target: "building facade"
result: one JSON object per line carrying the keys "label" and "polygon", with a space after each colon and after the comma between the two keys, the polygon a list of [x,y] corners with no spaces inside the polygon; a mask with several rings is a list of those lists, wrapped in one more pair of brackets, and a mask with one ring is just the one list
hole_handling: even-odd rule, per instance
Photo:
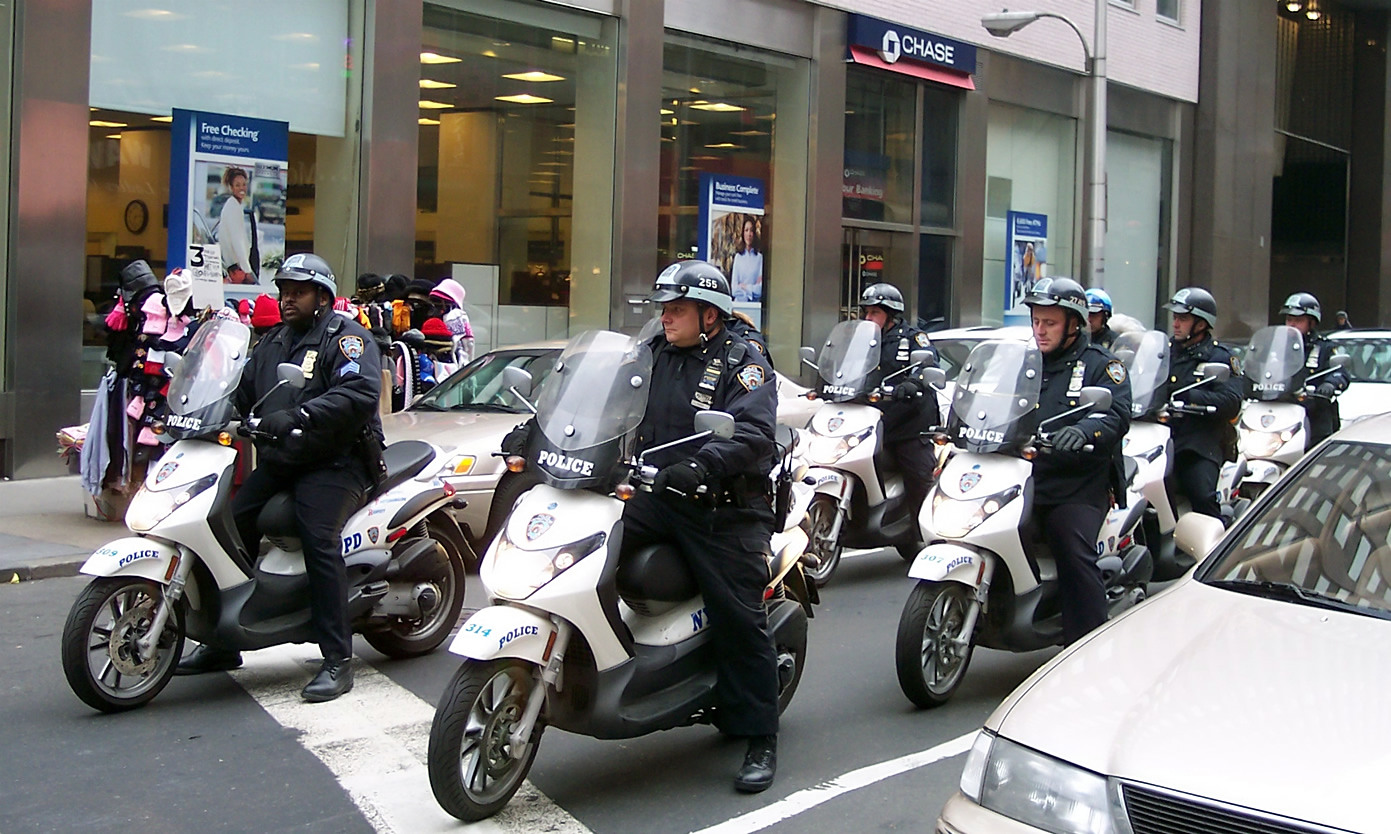
{"label": "building facade", "polygon": [[[0,258],[4,304],[0,428],[7,477],[58,474],[52,433],[84,419],[81,394],[102,372],[101,319],[123,263],[144,257],[162,274],[168,263],[170,115],[177,108],[289,122],[288,170],[282,187],[251,184],[260,219],[284,224],[283,254],[314,250],[336,267],[345,296],[360,272],[460,279],[483,344],[499,345],[602,327],[635,330],[653,312],[642,301],[662,265],[703,254],[750,281],[740,299],[762,322],[779,368],[794,369],[798,345],[818,343],[870,281],[899,284],[919,319],[961,324],[1006,322],[1023,276],[1079,274],[1085,249],[1082,215],[1093,0],[1039,0],[1033,7],[1071,20],[1042,19],[1007,39],[991,38],[979,21],[999,5],[985,0],[841,0],[393,0],[253,0],[141,7],[115,0],[21,0],[0,10],[0,49],[10,49],[6,178],[11,198],[0,214],[10,236]],[[1272,269],[1259,218],[1270,232],[1270,157],[1251,145],[1275,120],[1227,76],[1251,79],[1274,60],[1279,17],[1265,0],[1219,5],[1191,0],[1109,0],[1106,285],[1120,308],[1153,325],[1162,299],[1189,281],[1209,283],[1242,322],[1266,316]],[[748,184],[759,200],[742,206],[711,205],[714,180]],[[57,41],[91,53],[86,63],[44,47]],[[1248,107],[1250,122],[1234,125],[1218,107]],[[1246,57],[1269,50],[1267,64],[1243,65],[1226,51]],[[1256,21],[1260,41],[1235,28]]]}

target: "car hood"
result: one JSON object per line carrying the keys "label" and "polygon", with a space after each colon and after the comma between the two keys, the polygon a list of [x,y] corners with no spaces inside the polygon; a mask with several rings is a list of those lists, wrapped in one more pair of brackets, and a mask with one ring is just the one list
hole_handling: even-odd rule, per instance
{"label": "car hood", "polygon": [[1391,688],[1391,621],[1266,599],[1209,587],[1186,578],[1058,657],[1013,693],[986,724],[1005,737],[1093,771],[1247,807],[1355,831],[1384,829],[1386,814],[1381,797],[1391,765],[1391,713],[1385,699]]}
{"label": "car hood", "polygon": [[514,427],[527,419],[528,415],[493,412],[455,411],[447,412],[403,411],[387,415],[382,418],[383,431],[388,443],[415,439],[429,441],[448,451],[456,449],[471,454],[486,455],[498,450],[501,438]]}
{"label": "car hood", "polygon": [[1370,382],[1354,382],[1338,397],[1338,405],[1341,418],[1344,424],[1350,423],[1364,417],[1383,413],[1391,409],[1391,404],[1388,400],[1388,395],[1391,395],[1391,384]]}

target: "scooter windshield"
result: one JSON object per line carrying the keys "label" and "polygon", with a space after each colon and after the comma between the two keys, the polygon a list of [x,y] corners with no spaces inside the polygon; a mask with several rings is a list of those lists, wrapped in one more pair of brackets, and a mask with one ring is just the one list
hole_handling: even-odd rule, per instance
{"label": "scooter windshield", "polygon": [[551,447],[567,451],[588,449],[622,437],[640,424],[646,408],[652,369],[652,354],[647,346],[624,334],[608,331],[588,331],[572,338],[557,360],[555,369],[542,387],[537,404],[537,424]]}
{"label": "scooter windshield", "polygon": [[1132,416],[1139,417],[1156,412],[1166,404],[1165,387],[1168,376],[1170,352],[1170,338],[1165,334],[1156,330],[1125,333],[1119,336],[1110,349],[1126,365],[1132,393]]}
{"label": "scooter windshield", "polygon": [[249,356],[250,329],[237,321],[215,317],[198,328],[172,377],[167,395],[169,411],[176,416],[198,415],[201,419],[197,421],[169,419],[170,427],[194,430],[225,424],[233,418],[230,396],[236,389]]}
{"label": "scooter windshield", "polygon": [[881,350],[881,333],[878,324],[865,320],[846,320],[834,326],[819,354],[817,363],[823,383],[820,394],[822,398],[837,402],[849,401],[866,390],[869,375],[878,367]]}
{"label": "scooter windshield", "polygon": [[1285,325],[1272,325],[1257,331],[1253,336],[1244,358],[1244,374],[1249,382],[1249,397],[1260,400],[1274,400],[1287,397],[1296,390],[1295,380],[1303,371],[1306,359],[1302,334],[1295,328]]}
{"label": "scooter windshield", "polygon": [[980,343],[970,352],[957,378],[950,409],[948,432],[953,442],[959,447],[972,452],[991,452],[1025,443],[1033,436],[1037,419],[1036,407],[1041,390],[1042,356],[1033,341],[991,340]]}

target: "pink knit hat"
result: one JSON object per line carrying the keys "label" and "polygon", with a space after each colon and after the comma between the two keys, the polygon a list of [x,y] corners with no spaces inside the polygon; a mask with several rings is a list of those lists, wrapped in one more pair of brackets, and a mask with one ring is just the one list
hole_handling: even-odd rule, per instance
{"label": "pink knit hat", "polygon": [[457,282],[452,279],[444,279],[431,291],[430,295],[452,302],[456,307],[463,308],[466,294],[463,287]]}

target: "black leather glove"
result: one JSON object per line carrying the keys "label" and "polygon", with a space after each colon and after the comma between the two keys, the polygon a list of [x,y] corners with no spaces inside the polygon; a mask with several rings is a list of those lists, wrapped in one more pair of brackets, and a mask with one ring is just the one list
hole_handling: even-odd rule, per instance
{"label": "black leather glove", "polygon": [[501,451],[507,455],[523,456],[530,437],[530,423],[524,423],[511,430],[502,440],[500,445]]}
{"label": "black leather glove", "polygon": [[1317,386],[1316,391],[1318,396],[1326,398],[1333,398],[1338,392],[1337,386],[1331,382],[1322,382]]}
{"label": "black leather glove", "polygon": [[279,441],[289,437],[292,431],[302,427],[302,419],[297,409],[284,409],[270,414],[262,418],[258,427],[259,431]]}
{"label": "black leather glove", "polygon": [[1082,429],[1074,425],[1065,427],[1053,433],[1051,439],[1053,447],[1057,450],[1067,452],[1078,452],[1088,443],[1088,437]]}
{"label": "black leather glove", "polygon": [[697,488],[705,481],[708,474],[706,467],[699,460],[690,459],[668,466],[659,471],[654,480],[652,487],[653,493],[660,494],[668,490],[684,497],[695,497]]}
{"label": "black leather glove", "polygon": [[894,386],[893,392],[892,396],[894,400],[902,402],[911,400],[916,398],[923,393],[923,389],[922,384],[912,379],[905,379]]}

